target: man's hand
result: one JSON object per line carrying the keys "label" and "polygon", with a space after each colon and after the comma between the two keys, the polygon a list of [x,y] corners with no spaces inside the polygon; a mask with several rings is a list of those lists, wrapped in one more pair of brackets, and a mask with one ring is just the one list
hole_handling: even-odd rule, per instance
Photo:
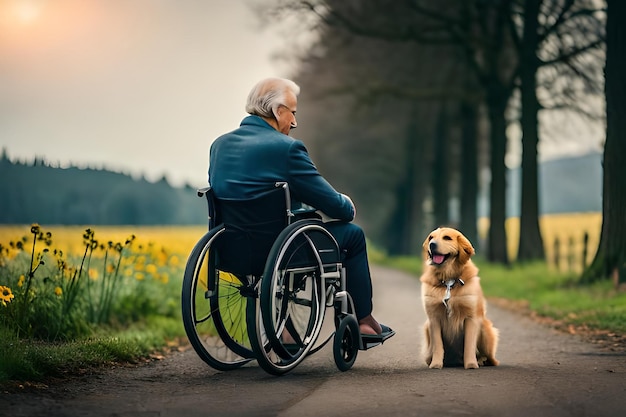
{"label": "man's hand", "polygon": [[349,201],[353,208],[354,215],[354,219],[356,216],[356,207],[352,200],[351,199],[348,195],[342,193],[341,195]]}

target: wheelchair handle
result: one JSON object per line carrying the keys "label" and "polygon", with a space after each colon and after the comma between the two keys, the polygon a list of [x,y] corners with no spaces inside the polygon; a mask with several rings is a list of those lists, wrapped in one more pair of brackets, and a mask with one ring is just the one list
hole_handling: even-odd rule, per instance
{"label": "wheelchair handle", "polygon": [[287,221],[289,225],[291,221],[291,220],[294,216],[293,212],[291,210],[291,201],[289,187],[287,182],[281,182],[276,182],[275,185],[276,188],[282,188],[285,192],[285,198]]}

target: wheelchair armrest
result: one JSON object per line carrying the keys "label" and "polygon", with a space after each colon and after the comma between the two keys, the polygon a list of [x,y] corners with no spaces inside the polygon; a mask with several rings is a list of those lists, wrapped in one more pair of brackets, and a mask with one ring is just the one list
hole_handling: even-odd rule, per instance
{"label": "wheelchair armrest", "polygon": [[339,219],[333,218],[327,215],[323,212],[321,210],[317,210],[314,212],[320,216],[323,223],[326,223],[335,221],[339,221]]}
{"label": "wheelchair armrest", "polygon": [[203,197],[211,190],[211,186],[208,186],[203,188],[197,189],[197,196],[199,197]]}

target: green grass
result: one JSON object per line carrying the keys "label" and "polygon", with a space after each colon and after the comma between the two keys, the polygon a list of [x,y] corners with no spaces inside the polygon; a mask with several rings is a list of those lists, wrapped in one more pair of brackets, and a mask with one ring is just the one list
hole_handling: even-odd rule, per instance
{"label": "green grass", "polygon": [[11,381],[39,381],[54,377],[60,377],[79,374],[85,370],[112,363],[135,363],[166,347],[168,342],[182,337],[184,333],[181,319],[157,317],[152,317],[123,330],[102,329],[91,337],[69,342],[55,343],[22,339],[18,339],[11,330],[0,326],[0,383]]}
{"label": "green grass", "polygon": [[582,285],[577,283],[578,277],[572,274],[564,274],[549,270],[542,262],[508,268],[492,265],[484,265],[480,273],[482,285],[487,296],[513,300],[527,301],[529,309],[541,316],[547,317],[560,321],[566,325],[585,326],[592,329],[621,333],[626,333],[626,292],[616,290],[610,281],[601,282],[589,285]]}

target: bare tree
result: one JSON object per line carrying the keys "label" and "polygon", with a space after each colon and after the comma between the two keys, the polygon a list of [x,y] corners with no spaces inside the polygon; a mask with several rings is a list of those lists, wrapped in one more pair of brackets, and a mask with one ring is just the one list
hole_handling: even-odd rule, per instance
{"label": "bare tree", "polygon": [[626,18],[626,2],[619,0],[607,0],[606,49],[605,80],[606,112],[606,140],[604,149],[603,202],[603,217],[600,241],[594,260],[581,276],[584,283],[612,277],[615,283],[626,282],[626,197],[623,182],[626,177],[626,101],[626,28],[623,23]]}
{"label": "bare tree", "polygon": [[[585,103],[584,97],[599,92],[600,79],[597,75],[601,60],[593,54],[600,52],[604,40],[600,8],[593,1],[579,0],[524,0],[513,12],[511,20],[515,42],[519,51],[519,84],[521,100],[522,158],[521,214],[518,252],[517,261],[544,259],[544,248],[539,226],[538,176],[537,147],[539,140],[538,112],[543,108],[569,108],[588,115],[588,111],[578,103]],[[545,92],[543,105],[538,97],[538,91]],[[580,89],[572,88],[579,85]]]}

